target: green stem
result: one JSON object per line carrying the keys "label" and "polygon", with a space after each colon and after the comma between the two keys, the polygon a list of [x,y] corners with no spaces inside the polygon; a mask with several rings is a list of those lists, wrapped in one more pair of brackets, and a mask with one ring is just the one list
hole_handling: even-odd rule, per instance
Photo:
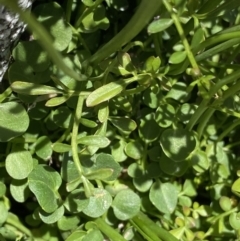
{"label": "green stem", "polygon": [[21,224],[21,223],[16,216],[11,213],[10,212],[6,221],[6,223],[12,226],[13,226],[23,233],[30,237],[31,239],[32,235],[31,231]]}
{"label": "green stem", "polygon": [[211,117],[215,111],[215,109],[211,108],[209,108],[204,114],[201,118],[199,122],[200,123],[197,130],[199,140],[200,138],[201,140],[201,137],[206,125]]}
{"label": "green stem", "polygon": [[197,122],[202,115],[205,111],[207,109],[207,105],[209,101],[209,100],[204,99],[200,104],[195,112],[188,123],[186,127],[187,130],[191,131],[193,127]]}
{"label": "green stem", "polygon": [[163,240],[159,239],[155,233],[147,227],[140,221],[136,218],[135,218],[130,221],[130,222],[137,230],[142,236],[145,240],[150,241],[161,241]]}
{"label": "green stem", "polygon": [[162,240],[163,241],[178,241],[173,235],[164,229],[160,227],[156,224],[144,214],[141,212],[139,212],[136,216],[131,219],[130,222],[147,240],[156,241]]}
{"label": "green stem", "polygon": [[236,146],[240,147],[238,146],[240,146],[240,141],[236,142],[231,144],[229,144],[224,147],[228,150]]}
{"label": "green stem", "polygon": [[70,22],[71,18],[72,8],[73,0],[67,0],[66,3],[66,11],[65,14],[67,23],[68,22]]}
{"label": "green stem", "polygon": [[[237,59],[238,54],[239,56],[240,51],[240,47],[239,42],[237,43],[236,44],[238,44],[237,47],[234,47],[232,52],[231,55],[229,55],[225,62],[227,63],[231,63],[236,62],[233,60]],[[219,77],[223,76],[226,71],[227,65],[226,67],[222,69],[218,75]],[[233,42],[232,46],[235,46],[235,42],[234,44]],[[239,64],[238,67],[239,69]]]}
{"label": "green stem", "polygon": [[77,139],[79,126],[82,113],[82,109],[84,100],[85,99],[83,96],[79,96],[77,106],[75,112],[74,120],[73,125],[71,141],[72,152],[73,160],[80,175],[81,178],[83,173],[83,172],[79,157],[78,152],[78,148]]}
{"label": "green stem", "polygon": [[228,216],[232,213],[239,211],[239,208],[237,207],[234,208],[221,214],[214,217],[209,218],[208,221],[209,222],[213,224],[220,219],[224,217]]}
{"label": "green stem", "polygon": [[[229,75],[225,77],[214,85],[213,86],[210,90],[209,93],[209,98],[202,101],[195,113],[194,113],[186,127],[186,129],[190,131],[205,111],[207,108],[212,96],[217,93],[219,89],[225,85],[226,85],[232,82],[237,81],[238,78],[240,78],[240,70],[238,70]],[[226,96],[228,96],[232,94],[232,92],[229,92],[224,94],[224,98],[226,98]]]}
{"label": "green stem", "polygon": [[35,143],[37,140],[37,138],[33,137],[24,137],[26,138],[21,137],[17,137],[13,139],[8,142],[15,143]]}
{"label": "green stem", "polygon": [[216,46],[216,44],[220,43],[225,41],[232,40],[235,38],[239,39],[240,37],[240,31],[235,31],[233,32],[227,33],[223,33],[217,34],[207,39],[203,42],[201,43],[197,46],[192,49],[193,52],[196,53],[203,49],[207,48],[213,45]]}
{"label": "green stem", "polygon": [[160,36],[159,33],[155,33],[157,34],[153,34],[153,40],[156,53],[159,58],[162,59],[161,53],[160,40],[159,41]]}
{"label": "green stem", "polygon": [[[197,55],[196,56],[196,61],[200,62],[201,61],[205,59],[209,58],[219,53],[219,52],[223,52],[225,50],[229,48],[232,48],[234,45],[239,44],[240,40],[240,38],[236,38],[229,40],[215,46]],[[225,63],[231,63],[231,61],[226,60]],[[193,52],[197,54],[197,53],[194,49]],[[235,52],[235,51],[233,52],[237,54],[240,52]],[[226,71],[226,68],[224,68],[224,71]],[[221,76],[221,74],[218,74],[218,76]],[[218,64],[220,63],[215,63]]]}
{"label": "green stem", "polygon": [[60,143],[61,143],[66,140],[70,133],[71,129],[70,127],[68,128],[64,131],[64,132],[55,143],[59,142]]}
{"label": "green stem", "polygon": [[97,226],[101,232],[102,232],[109,238],[113,241],[125,241],[127,240],[123,238],[122,235],[121,235],[114,229],[105,222],[102,218],[97,218],[99,219],[95,219],[94,222]]}
{"label": "green stem", "polygon": [[175,13],[174,12],[172,7],[169,3],[168,0],[163,0],[163,2],[166,8],[170,14],[173,20],[183,44],[188,57],[190,63],[195,72],[200,72],[199,68],[192,51],[190,46],[186,37],[183,29],[179,18],[177,14]]}
{"label": "green stem", "polygon": [[161,4],[162,0],[142,0],[135,14],[123,29],[105,45],[100,49],[85,62],[96,63],[94,64],[98,63],[116,51],[117,51],[123,46],[131,41],[146,25],[148,23],[159,8]]}
{"label": "green stem", "polygon": [[229,134],[227,133],[229,133],[239,125],[240,125],[240,120],[236,120],[236,121],[222,132],[221,135],[220,134],[217,140],[217,142],[218,142],[222,141],[223,138]]}
{"label": "green stem", "polygon": [[15,12],[19,14],[21,19],[26,23],[28,24],[28,28],[34,33],[39,42],[45,50],[46,50],[53,61],[63,72],[74,79],[79,80],[85,80],[86,76],[81,75],[75,72],[64,63],[62,55],[54,48],[52,39],[51,37],[45,28],[39,23],[38,22],[35,17],[28,12],[25,12],[19,8],[16,1],[0,0],[0,3],[10,8]]}
{"label": "green stem", "polygon": [[1,94],[0,95],[0,103],[4,101],[12,92],[12,91],[11,87],[9,87]]}
{"label": "green stem", "polygon": [[[208,10],[207,13],[202,13],[204,14],[197,13],[196,16],[199,19],[204,19],[213,18],[218,16],[220,12],[224,11],[228,12],[236,8],[238,8],[239,4],[239,0],[230,0],[223,2],[221,5],[213,9],[210,9],[207,7]],[[216,7],[218,5],[219,1],[215,0],[216,1],[211,0],[211,1],[216,3]],[[206,4],[206,6],[208,5],[210,1],[209,0]],[[214,4],[213,2],[212,4]]]}

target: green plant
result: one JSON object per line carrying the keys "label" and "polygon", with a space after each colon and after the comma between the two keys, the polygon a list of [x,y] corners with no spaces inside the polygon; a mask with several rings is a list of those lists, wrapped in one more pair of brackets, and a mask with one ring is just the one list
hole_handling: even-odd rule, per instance
{"label": "green plant", "polygon": [[140,1],[100,0],[64,1],[63,6],[55,2],[37,3],[33,10],[34,17],[21,11],[13,1],[0,1],[16,11],[28,25],[34,40],[19,43],[13,51],[14,62],[8,72],[9,85],[0,96],[0,161],[1,166],[0,199],[0,240],[103,240],[107,238],[111,240],[186,241],[209,240],[240,240],[239,202],[240,188],[238,134],[239,130],[240,76],[239,63],[240,19],[238,1],[234,0],[223,1],[145,0]]}

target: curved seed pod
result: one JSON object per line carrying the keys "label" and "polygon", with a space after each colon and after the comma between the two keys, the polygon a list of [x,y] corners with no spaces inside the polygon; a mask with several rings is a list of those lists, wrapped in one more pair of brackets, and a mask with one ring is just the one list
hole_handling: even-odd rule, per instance
{"label": "curved seed pod", "polygon": [[[26,25],[24,23],[19,20],[19,15],[15,13],[12,12],[4,6],[0,4],[0,83],[2,80],[3,76],[7,70],[11,53],[12,48],[17,41],[18,41],[21,34],[25,29]],[[19,7],[20,7],[25,10],[31,7],[33,0],[18,0]]]}

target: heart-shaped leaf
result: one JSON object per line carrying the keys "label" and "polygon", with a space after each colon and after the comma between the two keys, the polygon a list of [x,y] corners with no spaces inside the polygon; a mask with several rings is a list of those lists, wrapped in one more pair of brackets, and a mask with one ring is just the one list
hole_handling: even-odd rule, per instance
{"label": "heart-shaped leaf", "polygon": [[175,129],[177,130],[172,129],[168,129],[164,131],[163,132],[160,138],[160,143],[164,152],[166,156],[175,161],[181,161],[186,160],[186,159],[195,148],[196,146],[196,141],[193,133],[183,129]]}
{"label": "heart-shaped leaf", "polygon": [[112,203],[112,198],[111,196],[106,190],[98,188],[95,188],[93,192],[91,197],[89,199],[89,203],[87,207],[83,210],[83,213],[88,216],[94,218],[100,217],[101,216],[108,210]]}
{"label": "heart-shaped leaf", "polygon": [[27,178],[33,169],[33,160],[30,152],[28,151],[23,150],[23,151],[14,152],[9,154],[6,159],[6,169],[8,173],[11,177],[15,179],[20,180]]}
{"label": "heart-shaped leaf", "polygon": [[26,111],[22,105],[16,102],[9,102],[5,103],[0,103],[0,142],[5,142],[24,133],[27,129],[29,125],[29,119],[28,115]]}
{"label": "heart-shaped leaf", "polygon": [[132,190],[128,189],[127,190],[123,190],[118,193],[115,197],[112,205],[114,213],[119,220],[127,220],[135,216],[140,210],[141,201],[138,195],[133,192]]}
{"label": "heart-shaped leaf", "polygon": [[30,190],[34,193],[41,207],[45,212],[50,213],[54,212],[58,207],[58,201],[59,195],[57,191],[61,184],[62,180],[59,174],[52,168],[48,166],[42,165],[37,165],[33,170],[28,177]]}
{"label": "heart-shaped leaf", "polygon": [[149,197],[151,201],[156,208],[163,213],[168,214],[172,214],[175,209],[177,204],[178,196],[178,191],[176,187],[173,184],[169,183],[160,183],[160,181],[156,181],[152,186],[150,190]]}

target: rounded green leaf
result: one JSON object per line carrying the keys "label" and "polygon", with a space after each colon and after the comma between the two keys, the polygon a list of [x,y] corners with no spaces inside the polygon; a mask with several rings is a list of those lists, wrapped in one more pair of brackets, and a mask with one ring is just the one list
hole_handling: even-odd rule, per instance
{"label": "rounded green leaf", "polygon": [[63,216],[60,220],[59,219],[57,224],[59,229],[63,231],[71,230],[77,228],[78,225],[80,221],[80,217],[78,216]]}
{"label": "rounded green leaf", "polygon": [[88,205],[83,211],[84,214],[90,217],[95,218],[102,216],[103,214],[107,212],[112,203],[112,198],[111,196],[106,190],[98,188],[95,188],[92,194],[93,194],[89,199],[89,203]]}
{"label": "rounded green leaf", "polygon": [[33,168],[33,160],[31,155],[30,152],[26,151],[17,151],[19,152],[14,152],[9,154],[6,159],[6,169],[8,173],[11,177],[15,179],[20,180],[27,178]]}
{"label": "rounded green leaf", "polygon": [[134,142],[129,142],[125,147],[125,152],[127,155],[128,156],[132,158],[137,160],[141,158],[143,154],[144,150],[143,146],[138,142],[136,141]]}
{"label": "rounded green leaf", "polygon": [[77,179],[71,181],[66,184],[66,188],[67,192],[70,192],[74,190],[78,187],[79,187],[82,182],[82,180],[79,176],[79,178],[75,178]]}
{"label": "rounded green leaf", "polygon": [[170,56],[169,61],[170,64],[177,64],[181,63],[185,60],[187,55],[185,51],[178,51],[180,52],[175,52]]}
{"label": "rounded green leaf", "polygon": [[1,212],[0,219],[0,224],[2,227],[2,225],[7,219],[8,215],[8,211],[3,201],[0,201],[0,214]]}
{"label": "rounded green leaf", "polygon": [[88,241],[92,240],[97,241],[103,241],[104,239],[104,238],[101,232],[97,229],[90,229],[90,231],[89,229],[87,233],[82,239],[82,241]]}
{"label": "rounded green leaf", "polygon": [[148,114],[143,118],[141,119],[139,129],[139,135],[144,142],[146,143],[150,143],[156,140],[160,134],[160,130],[161,131],[158,125],[154,119],[154,115],[152,114]]}
{"label": "rounded green leaf", "polygon": [[222,196],[219,200],[220,207],[221,207],[223,211],[227,212],[227,211],[231,210],[232,206],[232,203],[230,198],[226,196]]}
{"label": "rounded green leaf", "polygon": [[6,191],[6,185],[2,182],[0,182],[0,198],[1,198],[5,195]]}
{"label": "rounded green leaf", "polygon": [[[113,157],[109,154],[101,153],[97,155],[96,160],[93,166],[86,171],[89,172],[89,173],[99,171],[99,174],[97,175],[101,175],[101,171],[102,169],[103,173],[102,175],[106,177],[105,178],[104,180],[108,181],[112,181],[116,179],[119,175],[121,171],[121,167],[118,162],[115,161]],[[111,175],[107,177],[105,175],[107,174],[111,174]],[[88,174],[87,172],[86,174]],[[110,171],[112,172],[109,172]]]}
{"label": "rounded green leaf", "polygon": [[60,219],[61,219],[64,214],[64,208],[62,205],[61,207],[55,210],[54,212],[50,214],[45,212],[46,211],[40,210],[39,212],[39,216],[42,221],[47,224],[51,224],[55,223]]}
{"label": "rounded green leaf", "polygon": [[67,129],[71,123],[72,115],[72,111],[71,113],[70,109],[65,106],[62,106],[58,108],[53,112],[53,120],[56,125],[60,127],[65,128]]}
{"label": "rounded green leaf", "polygon": [[28,183],[27,179],[23,179],[25,180],[12,180],[11,184],[10,185],[10,191],[12,196],[16,201],[20,203],[24,203],[26,201],[30,194],[30,189],[29,191]]}
{"label": "rounded green leaf", "polygon": [[158,107],[160,99],[161,99],[161,92],[160,94],[158,86],[154,85],[152,86],[151,86],[144,91],[143,96],[143,102],[148,106],[153,109],[156,109]]}
{"label": "rounded green leaf", "polygon": [[72,38],[72,30],[69,24],[64,20],[63,15],[63,11],[60,6],[56,3],[48,3],[46,4],[42,4],[36,7],[36,9],[34,10],[38,20],[46,28],[53,38],[53,47],[59,51],[62,51],[67,48]]}
{"label": "rounded green leaf", "polygon": [[207,170],[208,170],[210,164],[209,161],[208,157],[206,153],[207,152],[202,151],[197,149],[197,150],[194,151],[193,155],[191,155],[190,160],[192,164],[192,166],[196,172],[201,173],[202,173]]}
{"label": "rounded green leaf", "polygon": [[129,165],[127,171],[128,175],[133,178],[139,178],[144,176],[144,171],[142,167],[143,166],[141,166],[137,163],[133,163]]}
{"label": "rounded green leaf", "polygon": [[[25,62],[34,69],[35,73],[36,72],[44,71],[50,65],[50,61],[48,57],[48,55],[42,48],[36,40],[32,40],[32,41],[21,42],[14,48],[13,55],[14,59],[20,62]],[[30,53],[32,54],[27,54]]]}
{"label": "rounded green leaf", "polygon": [[160,181],[156,181],[152,186],[150,190],[149,196],[150,200],[157,209],[163,213],[167,214],[171,214],[175,209],[177,204],[178,196],[178,192],[177,187],[170,183],[160,183]]}
{"label": "rounded green leaf", "polygon": [[[39,120],[41,120],[46,117],[49,112],[49,108],[45,107],[44,102],[39,102],[35,104],[34,103],[34,108],[31,108],[28,112],[30,119]],[[35,135],[38,136],[40,131],[41,125],[34,124],[34,128],[33,126],[35,132],[33,132],[37,134]],[[33,122],[33,120],[31,124],[35,123]]]}
{"label": "rounded green leaf", "polygon": [[184,195],[186,195],[190,197],[193,197],[197,195],[196,187],[193,181],[194,180],[186,179],[183,186],[183,191]]}
{"label": "rounded green leaf", "polygon": [[133,178],[133,184],[136,189],[140,192],[147,192],[150,188],[153,182],[153,180],[148,178],[149,177],[144,176],[144,177],[137,178]]}
{"label": "rounded green leaf", "polygon": [[239,230],[240,228],[240,224],[239,213],[231,213],[229,217],[229,222],[232,228],[236,230]]}
{"label": "rounded green leaf", "polygon": [[29,118],[27,113],[24,107],[20,104],[16,102],[9,102],[5,103],[0,103],[0,142],[6,142],[13,138],[18,136],[24,133],[27,129],[29,125]]}
{"label": "rounded green leaf", "polygon": [[63,10],[59,4],[55,2],[50,2],[48,3],[39,5],[35,8],[34,9],[34,13],[40,22],[41,21],[45,19],[50,17],[48,16],[54,16],[60,18],[64,14]]}
{"label": "rounded green leaf", "polygon": [[187,84],[183,82],[182,82],[178,81],[180,82],[175,83],[165,97],[166,98],[171,98],[180,102],[185,102],[187,98],[189,95],[189,93],[187,91]]}
{"label": "rounded green leaf", "polygon": [[191,46],[192,48],[197,47],[203,40],[204,42],[205,37],[205,33],[203,28],[197,28],[194,34],[191,42]]}
{"label": "rounded green leaf", "polygon": [[133,217],[140,211],[141,201],[138,195],[133,192],[132,190],[128,189],[127,190],[123,190],[118,193],[115,197],[112,205],[115,216],[120,220],[127,220]]}
{"label": "rounded green leaf", "polygon": [[161,158],[159,162],[160,167],[163,172],[169,175],[170,175],[174,176],[179,177],[183,176],[190,166],[189,161],[174,161],[166,156],[167,155],[162,154]]}
{"label": "rounded green leaf", "polygon": [[83,189],[76,189],[70,193],[67,197],[64,203],[65,208],[71,213],[78,213],[80,212],[87,207],[89,203],[89,199],[87,197],[86,199],[85,193]]}
{"label": "rounded green leaf", "polygon": [[187,124],[189,121],[191,117],[195,112],[197,108],[197,105],[189,104],[188,103],[184,103],[181,107],[177,113],[177,116],[180,120],[181,121],[185,124]]}
{"label": "rounded green leaf", "polygon": [[117,129],[126,134],[129,134],[136,129],[136,126],[137,128],[136,122],[129,118],[125,117],[110,117],[109,119],[110,121]]}
{"label": "rounded green leaf", "polygon": [[196,141],[193,133],[189,131],[182,129],[175,129],[177,130],[171,129],[166,129],[162,134],[160,138],[160,143],[164,152],[166,156],[175,161],[181,161],[186,160],[186,159],[196,147]]}
{"label": "rounded green leaf", "polygon": [[192,199],[186,196],[179,196],[178,200],[178,204],[182,206],[183,206],[183,211],[184,213],[188,213],[188,216],[191,212],[190,208],[192,205]]}
{"label": "rounded green leaf", "polygon": [[151,56],[148,58],[147,59],[144,64],[144,70],[147,72],[152,72],[154,73],[158,71],[160,67],[161,63],[161,59],[158,57]]}
{"label": "rounded green leaf", "polygon": [[49,77],[51,73],[51,69],[49,68],[48,68],[43,71],[37,72],[26,62],[19,62],[15,57],[16,62],[12,63],[9,69],[8,76],[10,83],[12,83],[16,81],[17,80],[23,80],[30,83],[34,81],[34,83],[38,84],[42,84],[47,82],[49,81]]}
{"label": "rounded green leaf", "polygon": [[78,231],[75,231],[68,236],[66,240],[67,241],[82,241],[83,236],[87,233],[86,232],[81,230],[76,230]]}
{"label": "rounded green leaf", "polygon": [[234,193],[238,196],[240,196],[240,178],[239,178],[236,180],[235,181],[232,186],[231,188],[233,193]]}
{"label": "rounded green leaf", "polygon": [[49,160],[51,158],[52,152],[52,143],[48,137],[46,136],[41,136],[41,137],[37,139],[36,144],[35,150],[38,157],[39,157],[44,160]]}
{"label": "rounded green leaf", "polygon": [[48,166],[42,165],[37,165],[33,170],[28,177],[30,190],[34,193],[37,199],[39,204],[44,211],[48,213],[51,213],[55,211],[58,207],[58,203],[57,199],[59,198],[59,195],[57,191],[61,184],[62,180],[58,172],[57,172],[52,168]]}
{"label": "rounded green leaf", "polygon": [[159,148],[158,144],[157,146],[153,146],[152,148],[148,150],[148,155],[151,161],[158,162],[159,162],[160,158],[162,153],[161,148]]}
{"label": "rounded green leaf", "polygon": [[122,162],[126,160],[127,158],[127,157],[124,151],[125,147],[127,143],[125,141],[121,140],[119,142],[115,142],[117,143],[111,145],[111,153],[115,161],[116,160],[118,162]]}
{"label": "rounded green leaf", "polygon": [[118,52],[117,59],[119,64],[118,67],[117,67],[121,75],[126,75],[124,74],[128,75],[130,73],[135,71],[135,68],[131,60],[131,58],[129,54],[125,52]]}
{"label": "rounded green leaf", "polygon": [[84,30],[88,32],[89,31],[95,31],[100,28],[101,29],[107,29],[109,24],[109,20],[105,17],[105,9],[102,5],[98,5],[98,7],[94,9],[96,10],[94,11],[89,12],[89,14],[85,15],[85,16],[82,21],[83,26],[82,30],[84,31]]}
{"label": "rounded green leaf", "polygon": [[61,168],[61,175],[64,181],[69,182],[70,182],[78,178],[79,178],[79,173],[74,162],[72,161],[72,157],[68,152],[63,154],[63,160]]}
{"label": "rounded green leaf", "polygon": [[32,215],[27,215],[25,218],[25,222],[31,227],[38,227],[41,223],[42,222],[39,218],[37,214],[36,216],[34,212]]}
{"label": "rounded green leaf", "polygon": [[90,7],[94,5],[94,2],[91,0],[82,0],[82,2],[85,6]]}
{"label": "rounded green leaf", "polygon": [[163,104],[162,104],[157,108],[155,116],[155,119],[157,123],[160,127],[166,128],[170,126],[174,120],[175,114],[175,109],[171,104],[165,103]]}
{"label": "rounded green leaf", "polygon": [[173,20],[172,19],[164,18],[166,19],[162,18],[161,18],[156,20],[155,20],[151,23],[149,25],[147,29],[149,34],[157,33],[163,31],[169,27],[173,24]]}

